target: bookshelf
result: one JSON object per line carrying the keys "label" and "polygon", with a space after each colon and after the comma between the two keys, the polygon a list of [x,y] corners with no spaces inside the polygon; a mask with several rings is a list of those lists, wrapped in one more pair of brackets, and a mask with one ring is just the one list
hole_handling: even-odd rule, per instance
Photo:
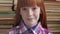
{"label": "bookshelf", "polygon": [[60,2],[58,2],[54,1],[56,2],[52,1],[54,2],[48,1],[47,1],[43,4],[45,4],[45,7],[47,19],[48,29],[55,34],[60,33]]}

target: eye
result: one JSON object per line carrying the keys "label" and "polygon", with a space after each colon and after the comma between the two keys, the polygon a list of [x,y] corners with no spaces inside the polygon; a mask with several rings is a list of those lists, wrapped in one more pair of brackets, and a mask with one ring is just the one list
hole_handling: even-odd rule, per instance
{"label": "eye", "polygon": [[26,8],[22,8],[22,10],[28,10]]}
{"label": "eye", "polygon": [[32,10],[36,10],[38,8],[34,7],[33,6]]}

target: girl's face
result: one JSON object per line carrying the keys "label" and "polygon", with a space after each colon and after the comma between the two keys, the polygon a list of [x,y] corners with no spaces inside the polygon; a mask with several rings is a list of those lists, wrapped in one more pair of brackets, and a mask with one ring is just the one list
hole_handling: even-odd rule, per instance
{"label": "girl's face", "polygon": [[36,6],[31,6],[33,7],[24,7],[20,8],[20,16],[21,14],[23,21],[24,19],[24,23],[28,26],[32,27],[32,26],[36,25],[40,15],[40,7]]}

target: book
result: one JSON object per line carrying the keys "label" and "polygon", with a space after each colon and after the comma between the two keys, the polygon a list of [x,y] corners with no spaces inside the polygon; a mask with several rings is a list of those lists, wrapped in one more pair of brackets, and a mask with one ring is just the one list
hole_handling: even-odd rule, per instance
{"label": "book", "polygon": [[12,11],[12,7],[8,6],[0,6],[0,11]]}

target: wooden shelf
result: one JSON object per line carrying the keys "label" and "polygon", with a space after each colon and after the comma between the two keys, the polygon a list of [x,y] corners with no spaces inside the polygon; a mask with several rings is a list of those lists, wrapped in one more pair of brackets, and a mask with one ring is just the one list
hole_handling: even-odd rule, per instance
{"label": "wooden shelf", "polygon": [[14,2],[10,1],[0,1],[0,4],[12,4]]}
{"label": "wooden shelf", "polygon": [[4,8],[4,6],[0,6],[0,11],[12,11],[12,7],[5,6]]}
{"label": "wooden shelf", "polygon": [[0,29],[3,29],[6,28],[4,29],[8,28],[12,28],[12,25],[0,25]]}
{"label": "wooden shelf", "polygon": [[12,26],[15,22],[15,19],[5,19],[3,20],[4,19],[0,20],[0,24],[3,25],[11,25],[12,23]]}

